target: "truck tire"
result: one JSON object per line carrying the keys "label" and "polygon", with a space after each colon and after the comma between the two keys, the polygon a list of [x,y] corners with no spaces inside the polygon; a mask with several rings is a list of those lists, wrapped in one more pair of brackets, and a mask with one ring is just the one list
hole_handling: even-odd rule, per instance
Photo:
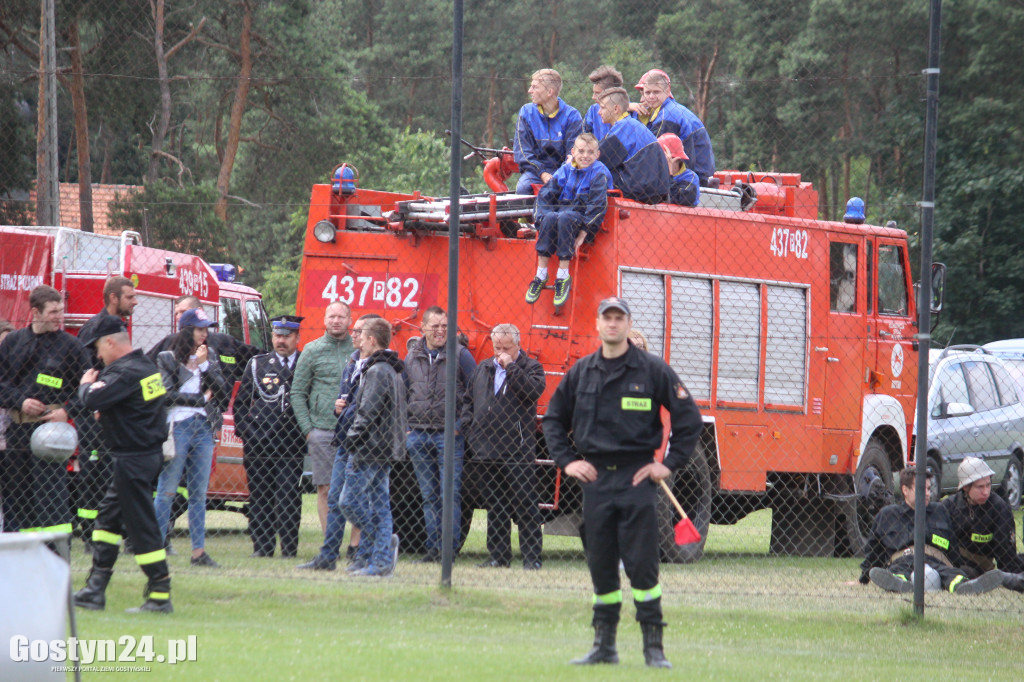
{"label": "truck tire", "polygon": [[1022,466],[1020,457],[1014,454],[1008,462],[1006,473],[999,491],[1000,495],[1005,499],[1011,509],[1016,510],[1021,506],[1022,490]]}
{"label": "truck tire", "polygon": [[853,482],[856,499],[842,505],[845,521],[838,530],[843,535],[836,544],[838,556],[860,556],[871,531],[875,517],[882,507],[893,502],[892,468],[887,452],[880,439],[872,438],[864,450]]}
{"label": "truck tire", "polygon": [[676,472],[666,481],[701,536],[700,542],[687,545],[676,545],[674,538],[674,528],[680,517],[665,493],[659,489],[657,506],[660,530],[660,550],[661,560],[666,563],[694,563],[702,558],[710,524],[712,497],[712,488],[710,470],[704,446],[699,443],[690,461],[684,468]]}

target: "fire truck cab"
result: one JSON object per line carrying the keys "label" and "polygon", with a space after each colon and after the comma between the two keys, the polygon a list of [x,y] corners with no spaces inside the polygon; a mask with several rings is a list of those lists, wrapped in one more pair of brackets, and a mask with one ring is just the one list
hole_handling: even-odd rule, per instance
{"label": "fire truck cab", "polygon": [[[234,281],[234,266],[208,264],[198,256],[143,246],[140,233],[127,230],[119,236],[102,235],[61,227],[0,227],[0,315],[20,329],[32,321],[27,298],[33,287],[47,283],[65,295],[65,329],[75,335],[84,322],[103,309],[102,289],[108,276],[125,276],[135,284],[138,303],[128,323],[133,346],[147,351],[174,329],[173,303],[182,295],[197,295],[209,317],[218,322],[218,330],[262,349],[269,349],[269,326],[259,291]],[[243,468],[241,443],[234,435],[233,419],[229,408],[214,454],[214,465],[208,492],[208,506],[221,509],[228,502],[243,502],[249,497]]]}
{"label": "fire truck cab", "polygon": [[[892,496],[893,474],[906,465],[917,390],[917,320],[906,233],[897,228],[818,220],[818,193],[797,174],[718,172],[719,189],[701,191],[701,207],[645,205],[611,195],[600,235],[569,264],[573,285],[567,305],[557,310],[549,287],[532,306],[523,297],[536,266],[531,197],[499,192],[460,197],[458,321],[478,362],[492,355],[489,333],[495,324],[512,322],[521,330],[523,350],[543,363],[549,381],[539,406],[541,414],[558,382],[575,361],[599,348],[595,327],[597,303],[616,294],[631,301],[634,327],[647,337],[651,351],[673,366],[701,408],[705,429],[696,454],[685,470],[676,472],[671,485],[704,539],[711,524],[732,524],[758,509],[772,508],[771,553],[846,557],[860,552],[875,511]],[[338,299],[351,305],[354,317],[372,311],[391,321],[395,347],[403,353],[407,339],[418,334],[422,311],[432,305],[446,306],[449,199],[362,189],[350,173],[345,179],[313,186],[299,289],[298,314],[320,319],[327,304]],[[539,456],[546,533],[577,534],[581,499],[579,487],[554,467],[541,445]],[[398,465],[391,481],[396,531],[415,548],[420,520],[419,493],[411,473]],[[680,563],[700,559],[705,545],[675,546],[672,508],[663,500],[662,557]],[[465,525],[479,500],[470,486],[464,485]]]}

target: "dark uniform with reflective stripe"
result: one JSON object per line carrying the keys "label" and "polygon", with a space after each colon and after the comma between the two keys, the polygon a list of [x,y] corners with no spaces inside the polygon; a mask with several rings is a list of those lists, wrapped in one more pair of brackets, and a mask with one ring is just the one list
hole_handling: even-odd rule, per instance
{"label": "dark uniform with reflective stripe", "polygon": [[301,518],[301,483],[303,455],[307,445],[291,408],[290,391],[295,364],[300,354],[296,352],[291,368],[286,367],[276,352],[255,356],[246,366],[234,407],[235,433],[243,441],[244,451],[243,463],[248,481],[250,530],[255,554],[273,556],[276,538],[280,536],[282,556],[294,557],[297,552],[299,527]]}
{"label": "dark uniform with reflective stripe", "polygon": [[992,493],[983,505],[969,504],[965,492],[961,491],[944,499],[940,504],[948,512],[962,561],[959,565],[969,577],[973,578],[994,568],[1013,573],[1024,573],[1024,556],[1016,553],[1016,532],[1013,514],[1007,502],[997,494]]}
{"label": "dark uniform with reflective stripe", "polygon": [[0,408],[10,408],[12,420],[6,431],[7,449],[0,452],[0,486],[6,530],[45,530],[71,533],[71,518],[66,463],[44,461],[31,455],[30,442],[32,433],[42,422],[38,418],[21,415],[23,400],[34,398],[55,409],[65,409],[71,416],[78,381],[89,366],[88,356],[74,336],[62,331],[37,334],[30,327],[10,333],[0,347]]}
{"label": "dark uniform with reflective stripe", "polygon": [[[618,623],[622,600],[619,566],[620,557],[632,586],[638,622],[662,625],[659,573],[659,531],[656,507],[658,487],[648,479],[635,486],[631,482],[636,471],[655,460],[653,455],[664,439],[660,408],[665,407],[670,415],[671,435],[663,464],[675,472],[689,461],[703,425],[699,410],[675,372],[664,361],[629,344],[626,354],[611,360],[603,358],[600,351],[583,358],[570,369],[552,397],[542,424],[549,450],[560,469],[581,457],[596,466],[597,481],[581,484],[584,493],[583,522],[587,559],[594,587],[594,623]],[[568,443],[571,430],[578,455]]]}
{"label": "dark uniform with reflective stripe", "polygon": [[[99,504],[110,484],[111,470],[110,458],[101,436],[101,428],[98,422],[89,411],[84,409],[80,401],[76,401],[75,409],[72,415],[79,436],[78,459],[78,472],[75,488],[77,500],[77,516],[83,538],[90,540],[98,512]],[[104,310],[85,322],[78,332],[78,339],[91,339],[98,324],[104,317],[114,317],[123,322],[121,318],[111,315]],[[85,350],[91,361],[90,367],[102,369],[102,363],[97,357],[93,348],[87,346]]]}
{"label": "dark uniform with reflective stripe", "polygon": [[93,567],[110,571],[116,561],[120,542],[126,533],[133,546],[136,560],[150,581],[147,598],[164,601],[169,598],[169,574],[163,540],[157,523],[152,495],[162,466],[162,445],[168,434],[164,387],[158,368],[139,350],[134,350],[103,369],[94,383],[82,385],[79,391],[84,406],[91,411],[99,411],[103,439],[112,459],[112,481],[100,504],[92,538],[94,545]]}
{"label": "dark uniform with reflective stripe", "polygon": [[[913,570],[914,522],[914,509],[904,502],[885,506],[876,517],[869,537],[864,548],[865,558],[861,565],[862,571],[860,582],[868,583],[870,569],[876,567],[886,568],[891,572],[908,580]],[[943,589],[953,590],[957,584],[966,579],[964,572],[957,568],[961,561],[951,523],[945,508],[935,503],[926,506],[925,563],[939,572]]]}

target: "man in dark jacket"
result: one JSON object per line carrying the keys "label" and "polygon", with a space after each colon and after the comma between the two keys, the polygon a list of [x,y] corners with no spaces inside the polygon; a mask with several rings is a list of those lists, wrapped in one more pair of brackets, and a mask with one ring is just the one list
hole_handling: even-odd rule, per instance
{"label": "man in dark jacket", "polygon": [[30,444],[32,433],[44,422],[69,420],[69,410],[74,406],[76,385],[91,361],[76,338],[61,330],[64,317],[64,305],[60,292],[50,286],[42,285],[32,290],[29,297],[32,319],[31,326],[9,333],[0,345],[0,409],[7,408],[11,419],[6,431],[7,449],[0,452],[0,495],[2,499],[5,530],[71,532],[72,528],[66,462],[46,461],[31,455]]}
{"label": "man in dark jacket", "polygon": [[[632,325],[630,306],[626,300],[615,297],[602,300],[598,308],[597,330],[602,342],[601,349],[579,360],[564,377],[552,397],[543,420],[544,433],[551,456],[566,475],[578,479],[583,490],[583,523],[587,560],[593,584],[594,647],[574,664],[618,663],[615,639],[623,598],[619,568],[620,558],[631,584],[636,616],[642,630],[645,661],[651,667],[671,668],[664,655],[662,640],[663,625],[659,573],[659,527],[657,509],[658,483],[689,462],[704,424],[697,406],[678,376],[663,360],[627,342]],[[670,436],[662,462],[654,456],[663,443],[665,427],[661,418],[662,407],[669,413]]]}
{"label": "man in dark jacket", "polygon": [[[424,312],[422,325],[423,339],[410,350],[405,361],[405,373],[408,390],[408,432],[407,449],[422,495],[426,537],[426,551],[422,562],[439,562],[441,557],[442,481],[445,417],[444,413],[446,362],[445,346],[448,332],[446,312],[439,307],[433,305]],[[468,399],[467,385],[476,365],[468,350],[459,345],[456,396],[457,416],[454,452],[454,527],[453,550],[460,546],[461,491],[464,445],[460,424]]]}
{"label": "man in dark jacket", "polygon": [[537,402],[545,388],[546,379],[541,363],[520,351],[520,331],[513,324],[499,324],[490,332],[495,357],[478,365],[470,382],[471,401],[465,417],[467,440],[481,469],[481,485],[487,513],[487,545],[489,557],[480,567],[508,567],[511,561],[511,520],[514,513],[518,521],[520,545],[525,570],[538,570],[541,566],[542,534],[536,487],[535,459]]}
{"label": "man in dark jacket", "polygon": [[[915,467],[911,466],[900,471],[900,482],[904,501],[883,507],[877,515],[864,549],[865,558],[861,564],[862,572],[860,579],[861,584],[873,582],[884,590],[895,592],[909,592],[913,591],[912,576],[914,552]],[[938,576],[941,588],[957,594],[977,594],[989,591],[1001,585],[1001,576],[992,573],[970,581],[957,566],[961,561],[955,536],[946,509],[937,504],[929,504],[931,493],[929,480],[925,493],[926,512],[925,555],[926,575],[934,571]]]}
{"label": "man in dark jacket", "polygon": [[372,319],[365,322],[358,342],[360,351],[369,353],[355,400],[352,422],[345,439],[345,448],[349,455],[348,469],[339,506],[350,521],[361,529],[360,546],[369,552],[368,564],[353,571],[357,575],[384,577],[392,575],[397,562],[399,537],[393,534],[393,519],[390,507],[389,480],[392,463],[404,458],[406,426],[406,387],[402,374],[404,367],[396,352],[388,348],[391,338],[391,327],[385,319]]}
{"label": "man in dark jacket", "polygon": [[1004,586],[1017,591],[1024,591],[1024,576],[1016,575],[1024,572],[1024,555],[1016,554],[1016,533],[1013,513],[1006,501],[998,495],[992,495],[992,480],[994,472],[983,459],[967,456],[958,467],[958,492],[945,498],[940,504],[948,513],[962,560],[959,566],[969,577],[976,577],[988,571],[998,569],[1004,572]]}
{"label": "man in dark jacket", "polygon": [[234,405],[235,431],[243,443],[243,464],[247,475],[250,498],[249,508],[250,528],[254,551],[253,557],[273,557],[276,539],[280,536],[281,556],[294,557],[297,553],[301,515],[301,475],[306,443],[292,409],[290,394],[291,382],[296,364],[300,355],[298,351],[300,319],[293,316],[280,316],[272,320],[274,352],[255,356],[246,366]]}
{"label": "man in dark jacket", "polygon": [[97,323],[82,341],[88,345],[95,345],[97,354],[105,366],[101,372],[92,367],[82,376],[79,396],[87,410],[99,412],[103,439],[112,461],[111,483],[100,505],[92,537],[94,547],[92,567],[85,587],[74,594],[75,606],[100,611],[105,608],[105,591],[119,553],[119,545],[124,535],[132,542],[136,561],[148,579],[143,606],[129,611],[172,612],[169,569],[152,499],[154,485],[162,465],[162,445],[168,434],[165,405],[166,390],[157,367],[138,350],[133,350],[127,331],[118,317],[109,316]]}
{"label": "man in dark jacket", "polygon": [[599,110],[603,121],[611,127],[608,132],[601,140],[599,149],[601,160],[611,173],[615,189],[621,190],[625,198],[648,204],[664,202],[670,190],[670,177],[665,157],[654,134],[638,120],[628,115],[629,100],[625,90],[621,88],[609,88],[601,94]]}

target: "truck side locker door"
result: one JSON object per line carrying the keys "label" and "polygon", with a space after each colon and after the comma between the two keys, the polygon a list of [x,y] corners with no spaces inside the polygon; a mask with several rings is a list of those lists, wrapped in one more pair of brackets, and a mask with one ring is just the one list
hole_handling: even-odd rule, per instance
{"label": "truck side locker door", "polygon": [[864,240],[856,235],[831,235],[829,244],[828,291],[828,322],[827,335],[822,343],[822,336],[817,333],[812,341],[812,362],[824,363],[825,388],[823,425],[825,429],[859,430],[861,426],[861,405],[864,382],[864,368],[867,349],[865,339],[865,302],[863,281],[864,277]]}

